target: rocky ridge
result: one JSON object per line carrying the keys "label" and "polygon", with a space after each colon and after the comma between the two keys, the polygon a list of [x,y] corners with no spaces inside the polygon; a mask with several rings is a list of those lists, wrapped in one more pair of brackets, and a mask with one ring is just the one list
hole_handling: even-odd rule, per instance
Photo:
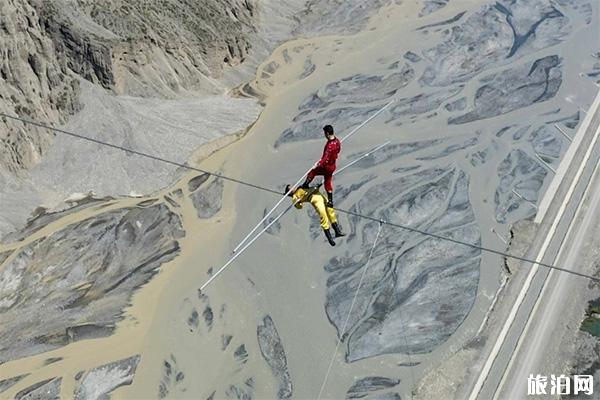
{"label": "rocky ridge", "polygon": [[[52,124],[61,124],[78,109],[79,79],[87,80],[115,93],[146,97],[153,96],[172,98],[181,96],[182,92],[199,91],[206,93],[217,93],[223,90],[217,79],[221,76],[225,65],[234,65],[243,61],[251,46],[250,41],[257,22],[257,11],[252,0],[229,0],[225,2],[204,2],[201,6],[194,1],[153,3],[121,0],[102,2],[80,0],[69,3],[59,0],[41,2],[10,0],[0,4],[0,111]],[[51,140],[47,132],[3,119],[1,123],[0,171],[13,171],[29,168],[40,160]]]}

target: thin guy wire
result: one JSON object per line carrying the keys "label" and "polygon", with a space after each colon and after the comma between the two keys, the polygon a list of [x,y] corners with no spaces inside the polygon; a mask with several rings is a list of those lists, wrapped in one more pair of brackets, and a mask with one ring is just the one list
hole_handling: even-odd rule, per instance
{"label": "thin guy wire", "polygon": [[[205,170],[139,151],[88,137],[33,121],[0,112],[1,116],[43,128],[77,138],[113,148],[165,163],[177,166],[182,168],[196,171],[242,185],[274,194],[281,195],[280,191],[275,190],[221,174]],[[559,271],[586,278],[596,282],[600,282],[600,278],[553,265],[544,263],[485,247],[469,243],[402,225],[380,220],[379,218],[373,217],[342,209],[334,208],[338,212],[364,219],[383,223],[383,224],[436,238],[505,257]]]}
{"label": "thin guy wire", "polygon": [[339,338],[338,338],[336,346],[333,353],[325,376],[319,391],[317,398],[317,400],[320,400],[325,387],[338,351],[338,350],[343,338],[357,298],[359,293],[365,276],[382,229],[383,221],[379,222],[377,234],[374,241],[366,263],[361,274],[356,291],[352,300],[349,310],[348,314],[341,329]]}

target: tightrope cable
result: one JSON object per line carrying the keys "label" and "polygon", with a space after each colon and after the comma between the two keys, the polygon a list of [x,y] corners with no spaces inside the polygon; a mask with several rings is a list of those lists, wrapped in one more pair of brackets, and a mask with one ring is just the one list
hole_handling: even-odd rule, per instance
{"label": "tightrope cable", "polygon": [[[545,263],[529,259],[489,248],[455,239],[441,235],[429,232],[399,224],[384,221],[381,223],[394,227],[431,237],[476,249],[509,258],[537,265],[575,275],[587,278],[594,281],[600,282],[600,278],[568,269]],[[381,221],[377,218],[346,210],[336,208],[337,211],[360,218],[377,222]]]}
{"label": "tightrope cable", "polygon": [[[16,116],[14,116],[0,112],[0,116],[19,121],[73,137],[116,149],[164,163],[207,174],[221,179],[245,186],[271,193],[280,196],[282,192],[218,173],[213,172],[157,156],[121,146],[68,131]],[[600,283],[600,278],[561,267],[550,264],[539,262],[519,256],[451,238],[399,224],[394,223],[387,221],[382,221],[378,218],[339,208],[333,208],[338,212],[364,219],[382,223],[382,224],[416,233],[476,249],[527,263],[544,267],[586,278]]]}
{"label": "tightrope cable", "polygon": [[182,168],[196,171],[239,184],[280,195],[281,193],[277,191],[227,176],[195,167],[148,153],[139,151],[134,149],[104,141],[79,134],[50,126],[30,120],[10,115],[0,112],[0,116],[20,121],[24,123],[47,129],[59,133],[97,144],[137,155],[146,158]]}
{"label": "tightrope cable", "polygon": [[[259,232],[249,241],[243,241],[234,249],[233,256],[212,276],[210,278],[206,283],[201,286],[200,290],[204,289],[227,267],[237,258],[240,253],[244,251],[263,234],[268,230],[270,226],[277,222],[291,207],[296,205],[302,199],[297,199],[281,213],[271,220],[266,227]],[[382,148],[390,142],[387,142],[382,145],[360,157],[344,167],[339,170],[341,171],[344,169],[371,154],[375,151]],[[309,191],[311,196],[319,191],[320,185],[312,188],[312,191]],[[265,224],[267,220],[265,216],[251,233],[253,233],[261,224]],[[288,192],[288,193],[294,190],[292,186]],[[248,234],[246,238],[250,238],[251,234]],[[274,211],[276,207],[271,210]]]}
{"label": "tightrope cable", "polygon": [[[234,253],[238,251],[243,245],[252,235],[280,205],[290,193],[289,191],[283,194],[279,201],[273,206],[253,228],[238,244],[233,250]],[[353,135],[369,122],[379,115],[395,101],[392,100],[378,110],[372,115],[356,127],[349,133],[340,139],[342,143]],[[318,165],[318,162],[312,165],[294,184],[290,186],[290,191],[295,189],[305,178],[310,172],[314,168]]]}

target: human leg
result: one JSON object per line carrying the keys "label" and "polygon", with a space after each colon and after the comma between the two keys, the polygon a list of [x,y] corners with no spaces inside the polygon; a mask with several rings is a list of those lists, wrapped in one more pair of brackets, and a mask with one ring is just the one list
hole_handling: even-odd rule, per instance
{"label": "human leg", "polygon": [[321,196],[315,196],[311,199],[311,203],[317,212],[319,216],[320,220],[320,224],[328,241],[331,246],[335,246],[335,242],[332,237],[330,231],[330,224],[328,212],[326,207],[324,198]]}
{"label": "human leg", "polygon": [[329,194],[333,192],[333,174],[334,170],[328,169],[329,170],[325,170],[323,174],[322,174],[324,178],[324,187],[329,197]]}
{"label": "human leg", "polygon": [[314,198],[311,202],[318,214],[320,219],[320,226],[324,229],[330,229],[330,223],[328,215],[327,207],[326,207],[324,199],[320,196],[313,196]]}
{"label": "human leg", "polygon": [[322,167],[315,167],[309,171],[305,180],[302,186],[302,187],[306,189],[314,178],[315,176],[320,175],[324,175],[324,171]]}
{"label": "human leg", "polygon": [[337,220],[336,214],[334,209],[331,207],[326,207],[327,214],[330,224],[333,229],[335,233],[335,237],[341,237],[346,236],[343,232]]}
{"label": "human leg", "polygon": [[335,238],[346,236],[343,232],[337,220],[336,214],[334,209],[331,207],[327,207],[326,209],[328,218],[331,225],[335,233]]}

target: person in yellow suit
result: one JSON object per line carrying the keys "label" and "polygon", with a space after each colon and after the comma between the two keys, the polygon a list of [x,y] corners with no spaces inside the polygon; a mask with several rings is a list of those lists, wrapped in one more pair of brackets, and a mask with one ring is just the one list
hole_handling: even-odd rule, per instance
{"label": "person in yellow suit", "polygon": [[286,185],[285,193],[292,197],[294,206],[298,209],[302,209],[303,203],[308,202],[314,207],[320,218],[320,224],[330,245],[335,246],[335,242],[332,237],[330,231],[331,226],[334,230],[336,238],[345,236],[338,223],[335,211],[332,207],[328,207],[328,200],[320,191],[320,183],[318,186],[305,188],[300,187],[290,191],[290,184]]}

